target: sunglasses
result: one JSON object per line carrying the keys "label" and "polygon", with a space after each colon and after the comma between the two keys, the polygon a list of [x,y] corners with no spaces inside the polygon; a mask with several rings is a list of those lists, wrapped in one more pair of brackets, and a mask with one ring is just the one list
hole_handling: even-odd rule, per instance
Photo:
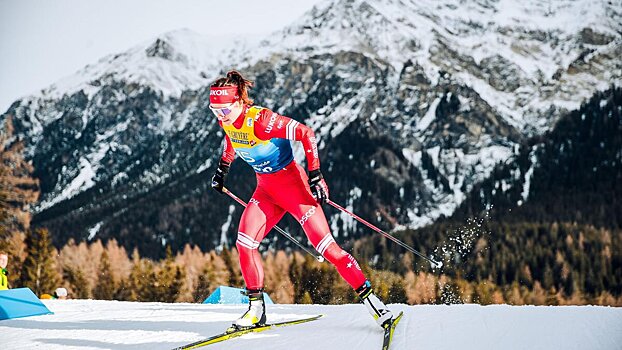
{"label": "sunglasses", "polygon": [[232,112],[232,105],[236,103],[234,102],[233,102],[228,105],[224,107],[219,108],[215,108],[210,105],[209,107],[211,110],[219,120],[221,120],[225,117]]}

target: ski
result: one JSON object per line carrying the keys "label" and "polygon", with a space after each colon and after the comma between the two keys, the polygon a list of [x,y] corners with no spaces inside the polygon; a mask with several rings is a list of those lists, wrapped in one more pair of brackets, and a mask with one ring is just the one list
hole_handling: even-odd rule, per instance
{"label": "ski", "polygon": [[384,327],[384,339],[383,343],[382,350],[388,350],[392,340],[395,328],[401,319],[403,315],[403,312],[400,312],[396,318],[392,319],[390,323],[385,326]]}
{"label": "ski", "polygon": [[312,317],[275,323],[249,328],[233,330],[228,330],[220,334],[215,335],[205,339],[178,347],[172,350],[194,349],[208,345],[242,336],[246,334],[262,332],[270,329],[309,322],[316,320],[322,317],[324,315],[318,315]]}

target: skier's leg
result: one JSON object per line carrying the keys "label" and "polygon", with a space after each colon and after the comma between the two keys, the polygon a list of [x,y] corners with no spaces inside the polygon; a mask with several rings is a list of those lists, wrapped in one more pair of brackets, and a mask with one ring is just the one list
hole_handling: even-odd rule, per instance
{"label": "skier's leg", "polygon": [[332,235],[324,213],[321,207],[312,196],[307,181],[306,173],[300,167],[299,186],[289,186],[287,189],[288,197],[279,199],[279,205],[290,213],[298,220],[307,236],[318,252],[334,265],[341,276],[358,294],[370,313],[381,327],[392,319],[392,313],[377,297],[372,290],[370,282],[365,277],[357,261],[337,244]]}
{"label": "skier's leg", "polygon": [[[308,238],[319,253],[335,266],[342,277],[352,288],[357,289],[365,283],[366,279],[355,259],[348,253],[341,249],[332,236],[322,208],[313,197],[310,190],[306,171],[296,163],[294,167],[288,167],[287,173],[283,172],[283,176],[279,181],[279,192],[272,193],[272,189],[268,188],[279,207],[283,208],[298,220]],[[276,195],[279,193],[286,193],[286,195]]]}
{"label": "skier's leg", "polygon": [[258,189],[253,195],[241,217],[236,244],[238,250],[241,270],[247,289],[251,290],[256,289],[260,289],[264,287],[263,280],[264,274],[260,255],[258,249],[260,243],[274,225],[281,219],[285,212],[282,208],[271,202],[268,196],[262,191]]}
{"label": "skier's leg", "polygon": [[249,308],[243,315],[234,322],[234,328],[252,327],[258,324],[265,324],[266,320],[265,305],[263,295],[264,277],[261,257],[258,251],[258,247],[261,241],[284,214],[284,210],[272,203],[269,199],[262,191],[257,190],[249,202],[241,218],[236,246],[239,252],[240,264],[241,269],[246,285],[246,293],[249,298]]}
{"label": "skier's leg", "polygon": [[356,259],[337,244],[331,233],[322,208],[316,204],[315,206],[302,204],[295,207],[290,212],[299,222],[302,226],[305,233],[312,244],[320,254],[326,258],[329,262],[335,266],[338,272],[345,281],[354,289],[358,288],[365,283],[366,279]]}
{"label": "skier's leg", "polygon": [[[387,307],[374,293],[370,283],[365,277],[361,270],[359,265],[356,260],[336,243],[332,235],[328,230],[328,225],[324,214],[321,207],[317,206],[307,210],[300,220],[304,230],[316,249],[329,261],[336,267],[339,273],[356,291],[369,312],[379,325],[382,326],[392,319],[392,313]],[[305,216],[310,218],[304,222]]]}

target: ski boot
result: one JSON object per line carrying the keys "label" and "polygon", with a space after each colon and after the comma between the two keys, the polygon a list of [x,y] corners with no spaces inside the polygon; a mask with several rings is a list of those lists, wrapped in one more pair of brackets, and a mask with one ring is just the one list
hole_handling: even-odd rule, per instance
{"label": "ski boot", "polygon": [[249,297],[249,307],[247,311],[239,318],[233,323],[232,327],[236,329],[243,329],[256,327],[265,325],[266,321],[265,306],[263,294],[263,288],[260,289],[248,290],[242,293]]}
{"label": "ski boot", "polygon": [[378,325],[383,328],[391,322],[393,315],[386,305],[374,294],[370,281],[366,281],[363,285],[356,290],[362,302],[366,307],[368,311],[372,316],[375,320]]}

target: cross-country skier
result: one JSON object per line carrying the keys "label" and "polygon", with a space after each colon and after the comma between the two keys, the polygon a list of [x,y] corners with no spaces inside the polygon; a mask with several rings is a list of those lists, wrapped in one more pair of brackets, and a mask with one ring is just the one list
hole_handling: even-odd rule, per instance
{"label": "cross-country skier", "polygon": [[[240,265],[250,302],[248,311],[235,321],[233,326],[237,328],[251,327],[265,323],[266,317],[263,297],[264,279],[261,257],[258,251],[259,244],[273,227],[287,211],[298,220],[310,241],[319,253],[335,266],[340,275],[358,294],[370,313],[380,326],[391,321],[392,314],[385,304],[376,296],[355,259],[335,242],[320,204],[328,200],[329,190],[321,173],[316,141],[313,131],[303,124],[263,107],[255,106],[247,93],[254,84],[236,71],[231,71],[211,84],[210,95],[210,108],[217,118],[225,133],[224,150],[217,169],[212,179],[212,187],[222,194],[225,180],[236,154],[252,166],[256,173],[257,187],[241,218],[236,244],[239,253]],[[290,141],[300,141],[305,152],[309,174],[295,162]]]}

